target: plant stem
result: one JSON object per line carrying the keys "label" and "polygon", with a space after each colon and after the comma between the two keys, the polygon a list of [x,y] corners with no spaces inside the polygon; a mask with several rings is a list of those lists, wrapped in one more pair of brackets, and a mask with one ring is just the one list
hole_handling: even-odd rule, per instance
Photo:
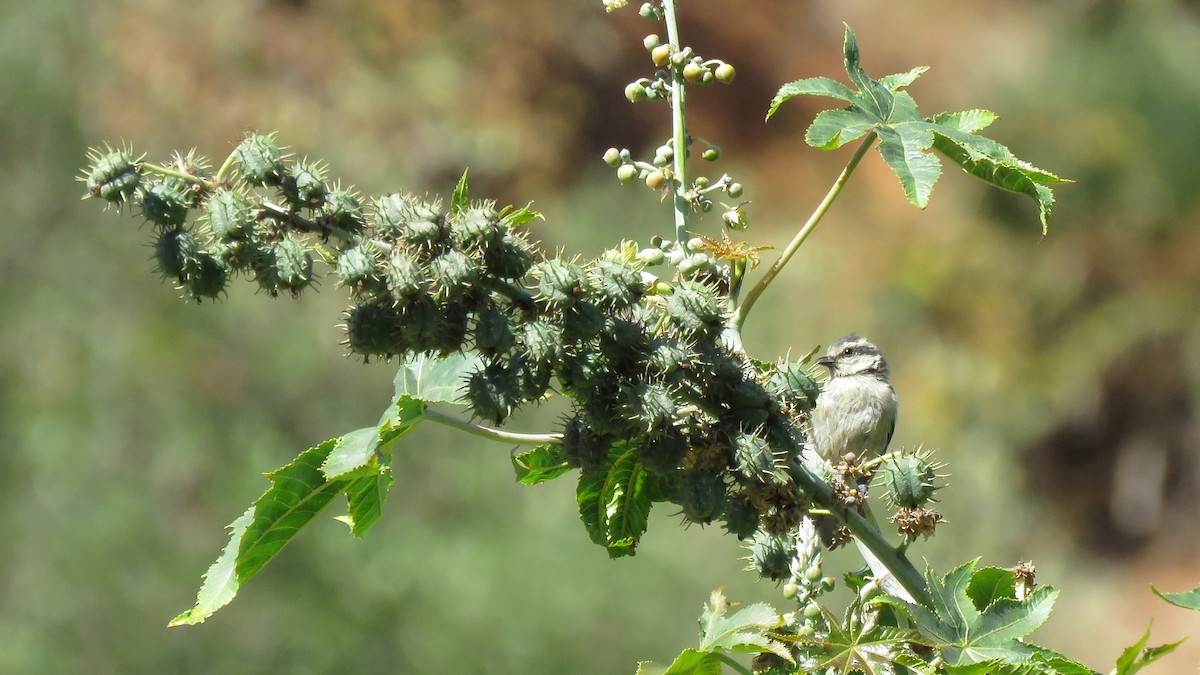
{"label": "plant stem", "polygon": [[[690,205],[684,195],[687,188],[687,175],[686,164],[688,151],[686,122],[685,81],[680,68],[672,64],[670,68],[670,104],[672,113],[673,163],[674,176],[671,181],[675,224],[675,238],[684,248],[689,237],[689,223]],[[678,51],[683,48],[680,41],[676,16],[677,0],[663,0],[662,6],[668,41]]]}
{"label": "plant stem", "polygon": [[204,179],[198,176],[159,165],[146,162],[142,162],[141,167],[145,170],[160,175],[177,178],[192,183],[205,183]]}
{"label": "plant stem", "polygon": [[718,652],[712,652],[718,659],[739,673],[746,675],[752,675],[752,673],[739,663],[724,653]]}
{"label": "plant stem", "polygon": [[521,445],[540,445],[549,443],[554,444],[561,443],[562,435],[553,433],[549,434],[528,434],[507,432],[469,422],[464,421],[437,411],[426,406],[424,413],[425,417],[435,422],[461,430],[490,440]]}
{"label": "plant stem", "polygon": [[236,156],[236,149],[230,153],[219,168],[213,180],[217,183],[225,181],[229,173],[232,169]]}
{"label": "plant stem", "polygon": [[812,215],[784,250],[779,259],[767,270],[759,281],[748,293],[745,299],[737,309],[731,324],[740,331],[750,310],[757,300],[792,257],[824,216],[838,196],[847,181],[877,137],[873,132],[864,139]]}

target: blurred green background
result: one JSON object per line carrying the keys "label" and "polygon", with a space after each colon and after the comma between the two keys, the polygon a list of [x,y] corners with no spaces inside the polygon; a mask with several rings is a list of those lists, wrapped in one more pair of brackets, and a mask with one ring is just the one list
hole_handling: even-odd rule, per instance
{"label": "blurred green background", "polygon": [[[156,160],[193,146],[219,161],[249,129],[274,130],[299,154],[328,159],[332,174],[365,192],[448,192],[464,166],[471,166],[474,193],[521,205],[533,199],[548,219],[533,228],[546,247],[593,255],[619,235],[642,240],[669,227],[668,208],[645,190],[619,186],[598,158],[608,145],[649,150],[666,138],[665,107],[626,104],[622,86],[650,70],[636,8],[605,16],[599,0],[134,1],[2,0],[0,8],[0,472],[0,673],[281,672],[632,673],[638,659],[666,660],[693,641],[701,603],[719,585],[735,600],[784,602],[777,588],[741,572],[743,551],[716,527],[684,529],[666,507],[655,514],[637,558],[610,562],[577,522],[570,480],[533,489],[513,484],[507,448],[433,428],[417,430],[396,453],[396,483],[381,522],[361,541],[327,517],[299,538],[227,608],[200,627],[165,629],[166,621],[191,604],[202,573],[225,542],[223,528],[266,486],[262,475],[318,441],[374,422],[391,391],[392,368],[345,359],[336,325],[346,297],[331,283],[297,301],[269,298],[240,283],[221,304],[189,305],[153,276],[148,230],[135,219],[80,200],[77,176],[89,144],[130,142]],[[801,136],[819,101],[794,101],[766,126],[761,116],[779,83],[816,74],[840,77],[841,21],[853,25],[873,75],[932,65],[912,90],[925,113],[984,106],[1004,116],[990,134],[1030,161],[1080,181],[1061,189],[1050,236],[1040,238],[1034,206],[949,169],[924,213],[908,206],[895,179],[873,155],[747,324],[746,342],[758,358],[800,354],[854,329],[874,339],[890,358],[903,407],[895,443],[936,448],[952,474],[941,505],[949,524],[914,553],[943,569],[971,557],[1004,567],[1029,558],[1063,596],[1037,640],[1106,671],[1153,617],[1157,643],[1200,632],[1200,619],[1153,599],[1146,584],[1179,591],[1200,583],[1200,82],[1200,3],[1164,0],[973,3],[685,1],[684,41],[739,68],[736,83],[692,95],[692,132],[718,143],[752,203],[751,244],[782,246],[811,210],[849,155],[805,150]],[[1196,672],[1200,643],[1196,637],[1155,672]],[[513,422],[517,429],[543,430],[554,418],[547,411]]]}

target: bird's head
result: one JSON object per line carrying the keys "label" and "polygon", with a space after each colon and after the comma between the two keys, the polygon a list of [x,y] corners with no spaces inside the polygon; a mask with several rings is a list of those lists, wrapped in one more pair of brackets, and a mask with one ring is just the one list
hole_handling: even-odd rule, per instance
{"label": "bird's head", "polygon": [[867,340],[852,333],[837,340],[830,345],[825,355],[817,359],[817,363],[827,368],[832,378],[867,374],[887,377],[889,373],[887,362],[877,347]]}

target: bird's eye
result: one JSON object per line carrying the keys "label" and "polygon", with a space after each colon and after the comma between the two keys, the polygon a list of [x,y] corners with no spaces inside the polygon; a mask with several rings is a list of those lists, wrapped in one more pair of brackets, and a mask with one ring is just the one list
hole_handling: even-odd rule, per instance
{"label": "bird's eye", "polygon": [[849,356],[853,354],[854,352],[853,348],[849,347],[847,347],[841,352],[845,356]]}

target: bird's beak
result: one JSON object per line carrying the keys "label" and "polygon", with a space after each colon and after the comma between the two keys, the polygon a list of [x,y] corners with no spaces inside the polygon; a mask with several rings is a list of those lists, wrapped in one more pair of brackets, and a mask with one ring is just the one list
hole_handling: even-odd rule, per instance
{"label": "bird's beak", "polygon": [[834,358],[830,356],[822,356],[817,359],[816,363],[829,369],[832,370],[835,362]]}

